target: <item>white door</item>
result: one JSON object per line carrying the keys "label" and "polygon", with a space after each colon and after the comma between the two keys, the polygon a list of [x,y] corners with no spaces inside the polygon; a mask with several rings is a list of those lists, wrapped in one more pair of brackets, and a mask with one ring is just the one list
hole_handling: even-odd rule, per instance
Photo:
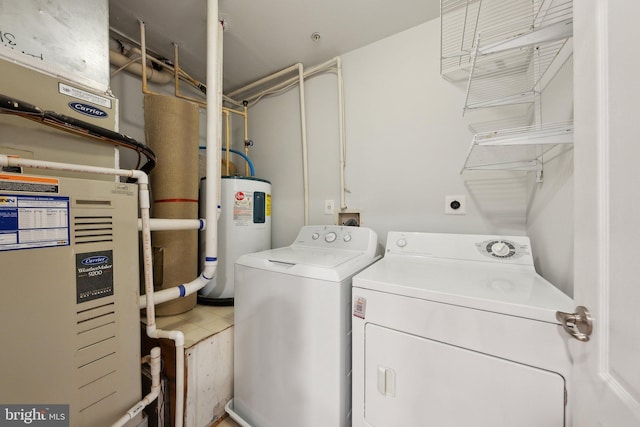
{"label": "white door", "polygon": [[572,402],[574,410],[574,427],[606,426],[617,427],[640,426],[640,74],[640,0],[577,0],[573,2],[574,12],[575,187],[575,302],[590,309],[593,317],[593,333],[589,342],[583,344],[573,339],[571,349],[575,364]]}

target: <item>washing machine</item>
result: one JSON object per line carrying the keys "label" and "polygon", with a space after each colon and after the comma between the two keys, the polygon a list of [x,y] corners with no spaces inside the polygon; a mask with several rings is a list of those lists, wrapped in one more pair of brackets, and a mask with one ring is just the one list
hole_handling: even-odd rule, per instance
{"label": "washing machine", "polygon": [[568,352],[568,336],[556,319],[556,311],[573,312],[574,301],[535,272],[529,238],[500,236],[389,232],[387,239],[384,258],[353,278],[353,426],[388,427],[392,426],[561,427],[570,426],[568,400],[571,359]]}
{"label": "washing machine", "polygon": [[351,392],[351,280],[352,276],[378,260],[377,235],[373,230],[361,227],[327,226],[304,226],[291,246],[239,256],[235,264],[234,357],[234,396],[225,409],[241,426],[274,427],[299,426],[309,427],[350,426]]}

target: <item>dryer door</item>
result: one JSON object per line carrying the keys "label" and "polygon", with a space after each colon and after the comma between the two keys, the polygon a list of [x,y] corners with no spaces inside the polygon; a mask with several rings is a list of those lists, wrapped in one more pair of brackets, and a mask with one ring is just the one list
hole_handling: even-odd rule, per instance
{"label": "dryer door", "polygon": [[456,426],[527,427],[554,426],[561,427],[565,425],[565,380],[559,374],[394,330],[369,323],[365,328],[366,357],[365,366],[365,418],[367,425],[378,426],[402,425],[407,426]]}

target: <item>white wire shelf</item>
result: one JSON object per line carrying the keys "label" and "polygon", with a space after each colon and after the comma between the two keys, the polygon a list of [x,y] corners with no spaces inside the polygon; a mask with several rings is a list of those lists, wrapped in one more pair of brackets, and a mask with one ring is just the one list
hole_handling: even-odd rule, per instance
{"label": "white wire shelf", "polygon": [[534,102],[536,94],[543,90],[543,79],[550,80],[549,74],[555,74],[559,64],[554,65],[554,61],[558,58],[566,59],[565,47],[570,44],[568,38],[557,41],[517,48],[486,55],[475,56],[470,73],[464,107],[465,111],[473,109]]}
{"label": "white wire shelf", "polygon": [[491,116],[491,121],[486,118],[479,117],[479,121],[474,122],[468,125],[468,128],[473,135],[478,134],[491,133],[498,129],[506,129],[523,128],[531,126],[535,121],[535,109],[533,105],[525,105],[518,109],[511,107],[507,111],[495,118],[497,116]]}
{"label": "white wire shelf", "polygon": [[[466,79],[471,71],[474,56],[491,54],[513,49],[539,45],[569,38],[572,34],[572,0],[441,0],[441,74],[446,78],[452,80]],[[481,34],[481,46],[477,45]]]}
{"label": "white wire shelf", "polygon": [[541,180],[544,157],[550,150],[559,145],[571,145],[573,141],[573,122],[559,122],[543,125],[537,125],[478,133],[474,135],[463,167],[460,172],[475,170],[501,170],[524,171],[537,171]]}

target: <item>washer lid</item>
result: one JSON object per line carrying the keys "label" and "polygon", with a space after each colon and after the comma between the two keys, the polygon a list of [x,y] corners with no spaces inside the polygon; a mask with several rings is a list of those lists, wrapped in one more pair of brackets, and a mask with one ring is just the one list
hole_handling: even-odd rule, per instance
{"label": "washer lid", "polygon": [[360,251],[333,249],[314,247],[289,246],[240,256],[236,262],[236,265],[256,268],[309,278],[333,281],[341,281],[360,271],[379,258]]}
{"label": "washer lid", "polygon": [[536,273],[532,267],[519,265],[506,265],[469,261],[430,259],[419,257],[399,257],[389,256],[353,277],[353,287],[363,288],[488,311],[554,323],[560,323],[554,318],[557,310],[572,312],[574,308],[573,300]]}
{"label": "washer lid", "polygon": [[357,257],[363,255],[360,251],[338,250],[318,248],[304,248],[291,246],[268,251],[262,255],[270,261],[274,262],[305,265],[326,268],[334,268]]}

